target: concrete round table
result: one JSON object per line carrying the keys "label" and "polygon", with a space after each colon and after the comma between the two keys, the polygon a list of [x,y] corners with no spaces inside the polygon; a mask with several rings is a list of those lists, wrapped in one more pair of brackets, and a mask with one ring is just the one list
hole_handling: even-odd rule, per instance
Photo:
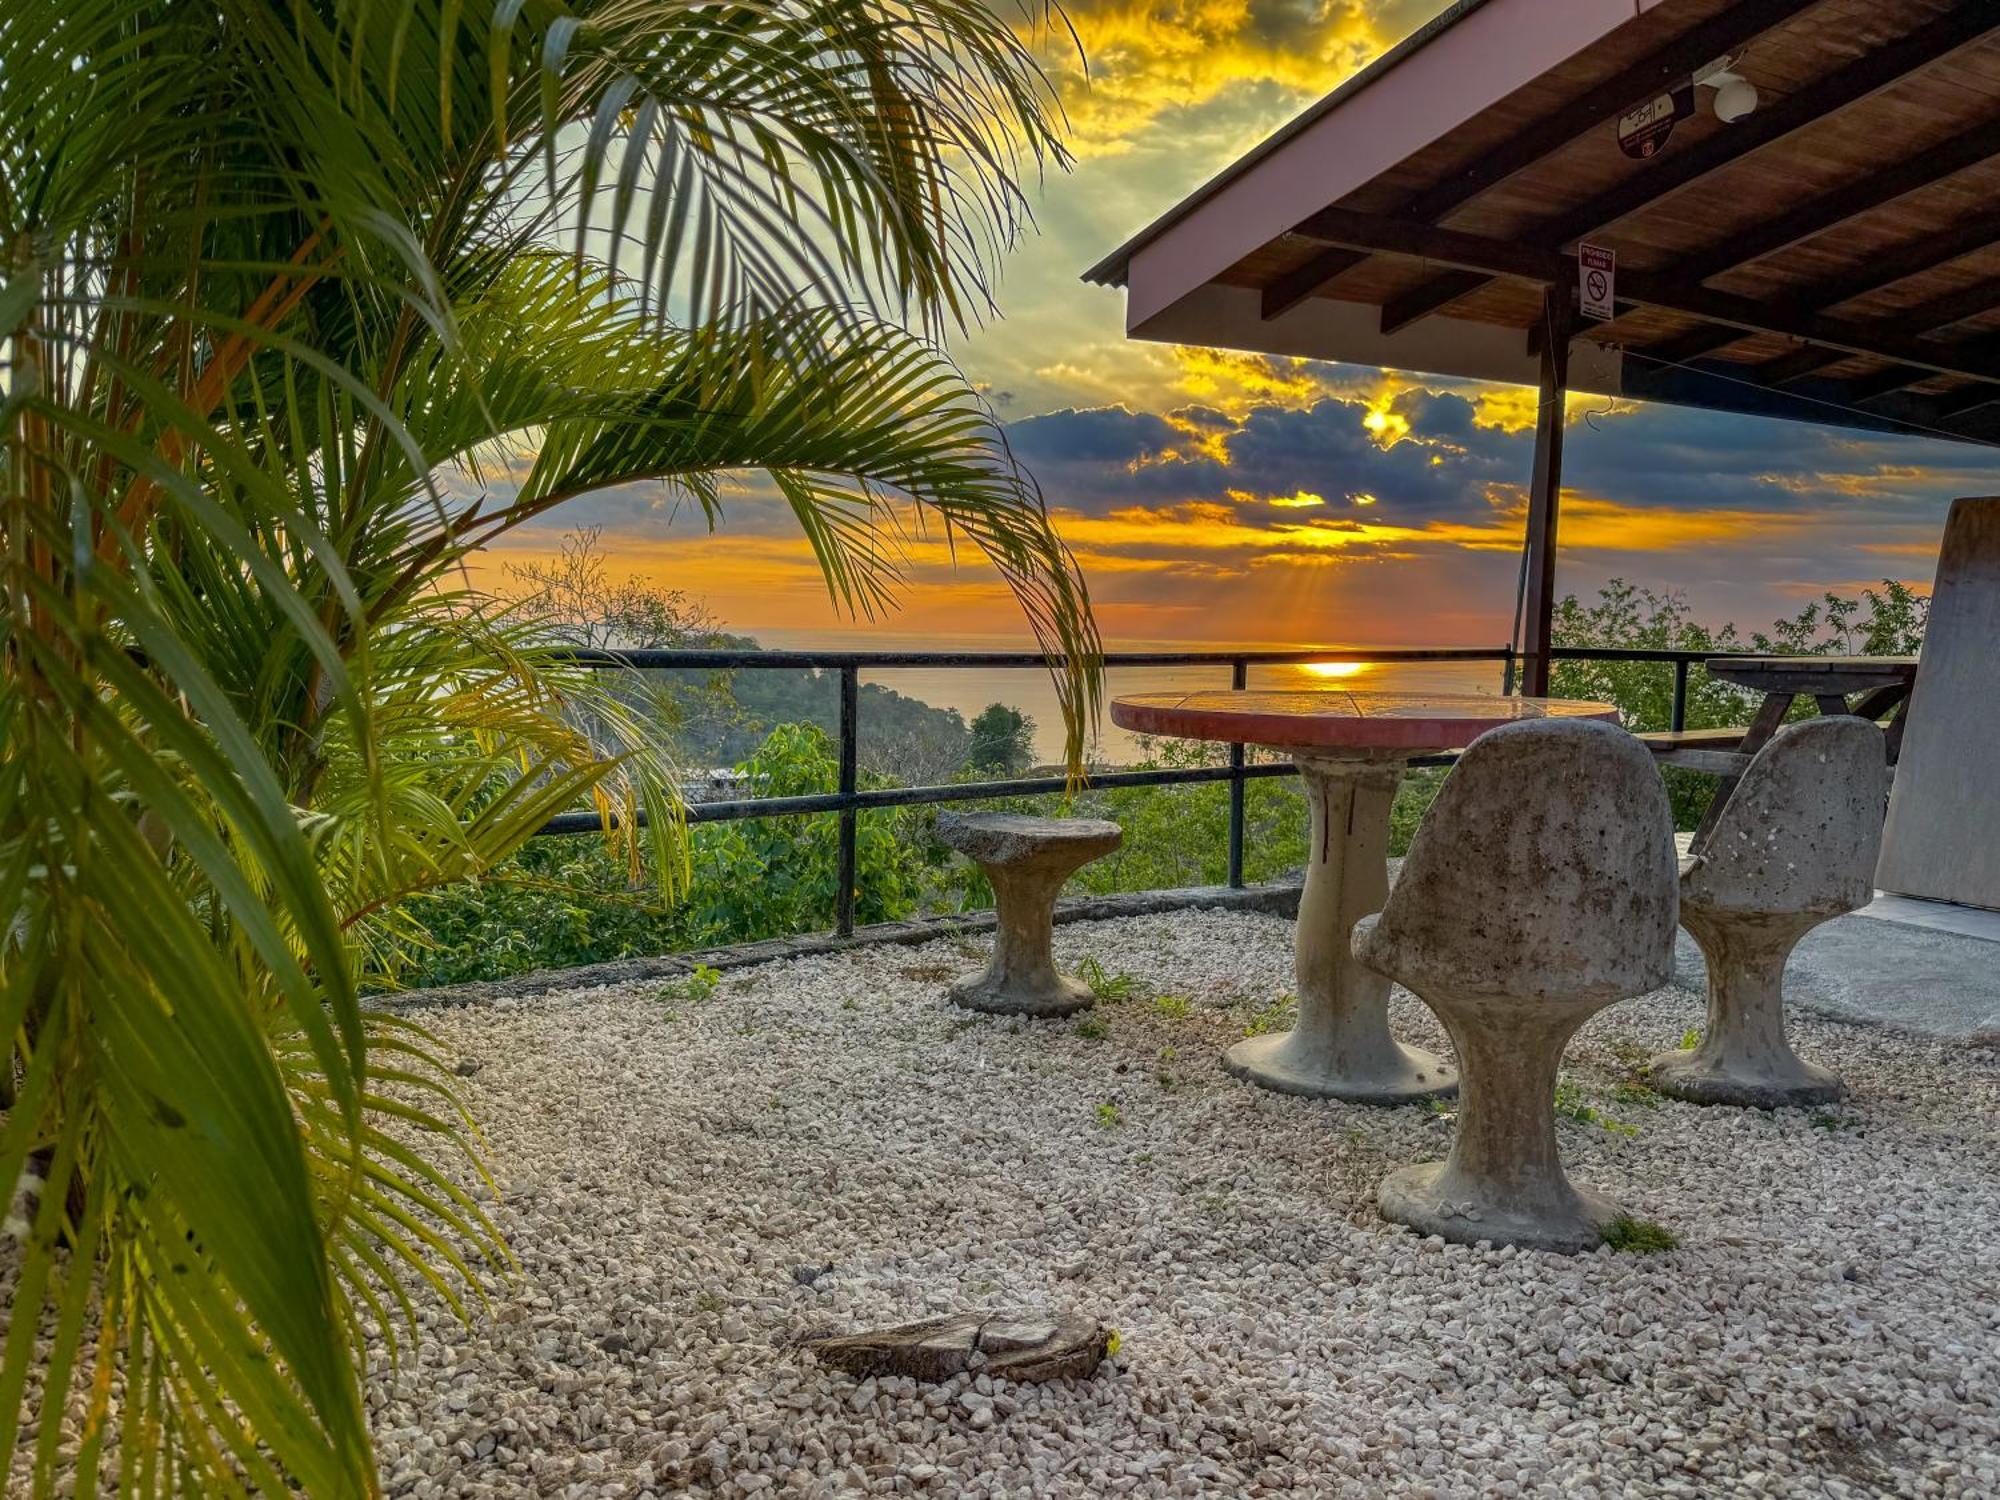
{"label": "concrete round table", "polygon": [[1401,1044],[1392,1036],[1386,1015],[1391,983],[1353,960],[1349,938],[1357,920],[1382,908],[1388,891],[1387,862],[1391,804],[1407,764],[1413,758],[1462,748],[1490,729],[1529,718],[1578,717],[1618,722],[1618,710],[1604,703],[1472,695],[1238,690],[1120,697],[1111,705],[1113,723],[1139,733],[1257,745],[1285,751],[1295,762],[1307,787],[1311,812],[1311,852],[1299,912],[1294,956],[1299,1019],[1291,1032],[1247,1038],[1225,1053],[1224,1068],[1274,1091],[1391,1105],[1451,1093],[1458,1087],[1455,1068],[1427,1051]]}

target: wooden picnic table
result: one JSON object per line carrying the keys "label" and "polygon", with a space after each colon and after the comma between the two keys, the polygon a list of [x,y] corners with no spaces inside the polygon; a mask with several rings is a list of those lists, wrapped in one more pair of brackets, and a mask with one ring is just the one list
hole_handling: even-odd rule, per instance
{"label": "wooden picnic table", "polygon": [[1264,746],[1281,750],[1296,762],[1311,800],[1311,851],[1299,911],[1294,955],[1298,1019],[1293,1031],[1246,1038],[1224,1056],[1227,1070],[1275,1091],[1388,1105],[1448,1093],[1457,1085],[1455,1068],[1429,1052],[1400,1043],[1391,1034],[1386,1013],[1391,983],[1353,960],[1350,934],[1358,919],[1381,909],[1386,898],[1390,809],[1401,777],[1411,759],[1463,748],[1490,729],[1528,719],[1576,716],[1618,723],[1618,710],[1604,703],[1459,694],[1391,694],[1326,689],[1307,691],[1218,691],[1136,695],[1114,699],[1110,717],[1120,727],[1143,733]]}
{"label": "wooden picnic table", "polygon": [[1698,853],[1706,844],[1745,767],[1784,724],[1794,704],[1800,697],[1811,697],[1822,715],[1852,715],[1878,722],[1892,711],[1896,716],[1887,728],[1886,744],[1889,763],[1894,764],[1900,748],[1904,713],[1919,664],[1916,656],[1723,656],[1707,660],[1704,667],[1713,678],[1765,695],[1734,751],[1679,750],[1660,755],[1662,762],[1722,771],[1720,783],[1692,843]]}

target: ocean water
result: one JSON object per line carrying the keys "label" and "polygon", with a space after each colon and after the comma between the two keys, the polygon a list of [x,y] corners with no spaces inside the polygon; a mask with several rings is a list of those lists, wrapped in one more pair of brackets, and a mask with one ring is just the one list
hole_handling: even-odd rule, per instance
{"label": "ocean water", "polygon": [[[1063,740],[1059,703],[1052,679],[1041,669],[913,668],[864,673],[862,678],[938,707],[955,709],[968,721],[989,704],[1002,701],[1034,719],[1036,758],[1049,763],[1061,757]],[[1347,660],[1331,649],[1327,663],[1251,667],[1249,687],[1287,690],[1335,687],[1383,692],[1500,693],[1502,669],[1500,662],[1369,663]],[[1228,688],[1231,672],[1226,664],[1213,667],[1113,667],[1106,671],[1106,699],[1125,694]],[[747,630],[769,648],[848,650],[940,650],[939,643],[877,634],[761,631]],[[1136,739],[1110,722],[1108,709],[1096,728],[1089,759],[1101,764],[1125,764],[1138,758]],[[1302,648],[1281,645],[1197,646],[1182,641],[1107,642],[1106,651],[1287,650]],[[1018,639],[953,639],[951,650],[1024,650]]]}

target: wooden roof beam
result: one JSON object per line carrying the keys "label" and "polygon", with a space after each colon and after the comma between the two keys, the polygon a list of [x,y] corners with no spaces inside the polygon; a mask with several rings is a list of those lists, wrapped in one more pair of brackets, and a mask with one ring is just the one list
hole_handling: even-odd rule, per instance
{"label": "wooden roof beam", "polygon": [[[1581,94],[1427,190],[1407,198],[1393,216],[1431,223],[1566,145],[1587,131],[1682,82],[1699,66],[1740,47],[1822,0],[1744,0],[1666,43],[1641,60]],[[1329,248],[1274,283],[1264,294],[1262,317],[1270,321],[1315,295],[1339,275],[1368,258],[1364,252]]]}
{"label": "wooden roof beam", "polygon": [[[1928,344],[1955,367],[1947,373],[1966,374],[1985,381],[2000,381],[2000,333],[1987,332],[1948,344]],[[1887,369],[1859,377],[1843,386],[1842,398],[1852,403],[1873,401],[1928,380],[1941,371],[1933,364],[1905,361]],[[1949,403],[1955,392],[1939,399],[1941,406]],[[1953,415],[1948,411],[1941,411],[1940,415]]]}
{"label": "wooden roof beam", "polygon": [[[1797,314],[1825,312],[1848,300],[1934,269],[2000,241],[2000,212],[1999,208],[1971,215],[1939,234],[1926,235],[1868,259],[1858,266],[1773,299],[1775,305]],[[1954,312],[1964,294],[1953,293],[1902,313],[1871,321],[1888,335],[1919,333],[1945,326],[1994,305],[1992,301],[1978,301],[1968,310]],[[1669,363],[1685,362],[1734,343],[1741,337],[1713,327],[1691,331],[1646,348],[1646,354]],[[1692,282],[1685,260],[1661,274],[1671,280]],[[1824,360],[1799,371],[1805,374],[1832,361]]]}
{"label": "wooden roof beam", "polygon": [[1793,207],[1765,223],[1732,234],[1711,248],[1679,260],[1671,272],[1679,280],[1706,281],[1816,237],[1861,216],[2000,154],[2000,117],[1974,127],[1895,164]]}
{"label": "wooden roof beam", "polygon": [[[1815,314],[1791,313],[1764,300],[1678,283],[1656,274],[1625,270],[1619,277],[1620,302],[1661,309],[1750,333],[1769,333],[1853,354],[1869,355],[1935,373],[2000,382],[2000,370],[1990,360],[1969,362],[1944,345],[1883,333],[1872,325]],[[1327,209],[1307,220],[1303,230],[1331,247],[1426,259],[1454,271],[1475,272],[1485,279],[1509,277],[1544,285],[1569,285],[1576,274],[1575,260],[1563,254],[1507,240],[1338,209]]]}
{"label": "wooden roof beam", "polygon": [[[1874,322],[1883,331],[1914,335],[1927,333],[2000,308],[2000,277],[1991,277],[1932,299]],[[1751,378],[1770,385],[1786,384],[1821,370],[1845,357],[1836,351],[1808,347],[1762,363],[1751,372]]]}
{"label": "wooden roof beam", "polygon": [[[1960,4],[1889,45],[1870,52],[1671,157],[1656,158],[1613,187],[1560,214],[1552,215],[1519,236],[1533,245],[1554,249],[1603,230],[1634,211],[1659,201],[1752,154],[1889,87],[2000,28],[2000,0],[1961,0]],[[1444,278],[1408,294],[1412,307],[1427,299],[1436,303],[1428,311],[1439,311],[1485,283],[1467,284],[1447,298]]]}

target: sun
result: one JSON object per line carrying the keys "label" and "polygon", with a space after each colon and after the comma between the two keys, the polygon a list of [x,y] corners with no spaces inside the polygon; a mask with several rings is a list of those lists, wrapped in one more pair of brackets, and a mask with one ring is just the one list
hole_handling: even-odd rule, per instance
{"label": "sun", "polygon": [[1360,674],[1365,668],[1365,663],[1349,661],[1332,661],[1304,664],[1303,671],[1312,676],[1334,679],[1348,678]]}

